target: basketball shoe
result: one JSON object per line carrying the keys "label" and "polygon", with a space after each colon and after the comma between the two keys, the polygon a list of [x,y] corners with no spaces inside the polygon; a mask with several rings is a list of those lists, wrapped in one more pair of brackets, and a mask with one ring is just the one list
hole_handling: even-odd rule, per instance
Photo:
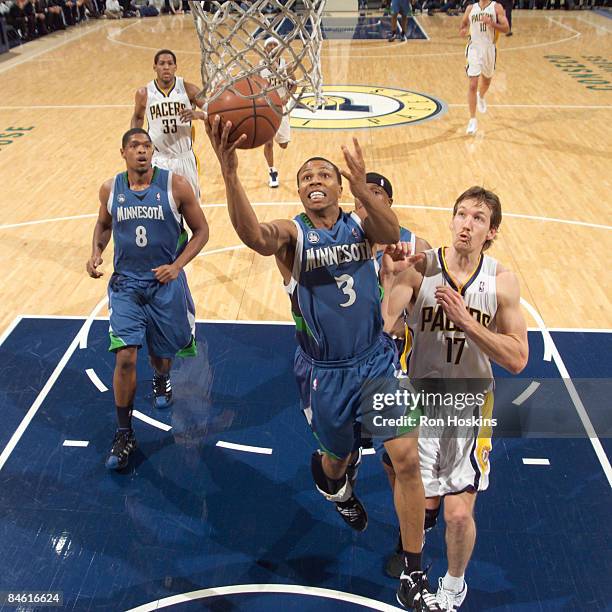
{"label": "basketball shoe", "polygon": [[463,588],[460,592],[456,592],[445,589],[443,578],[439,578],[438,587],[436,594],[436,599],[443,610],[452,612],[459,608],[465,599],[467,594],[467,584],[464,580]]}
{"label": "basketball shoe", "polygon": [[162,409],[168,408],[172,403],[172,388],[169,375],[161,375],[154,372],[153,379],[153,403],[155,408]]}
{"label": "basketball shoe", "polygon": [[444,609],[439,606],[436,595],[430,592],[426,573],[422,571],[414,571],[409,574],[403,572],[400,578],[400,584],[396,596],[399,603],[407,609],[413,609],[419,612],[440,612]]}
{"label": "basketball shoe", "polygon": [[466,131],[466,134],[471,135],[475,134],[477,131],[478,127],[478,123],[476,118],[471,118],[469,121]]}
{"label": "basketball shoe", "polygon": [[335,502],[335,506],[337,511],[343,519],[349,526],[357,531],[363,531],[367,528],[368,520],[367,513],[364,507],[357,497],[353,493],[345,502]]}
{"label": "basketball shoe", "polygon": [[113,444],[105,463],[107,468],[113,470],[120,470],[125,468],[128,464],[129,456],[136,447],[136,440],[132,429],[117,429],[114,437]]}
{"label": "basketball shoe", "polygon": [[279,187],[278,172],[275,168],[270,168],[269,171],[269,187],[274,188],[275,188]]}

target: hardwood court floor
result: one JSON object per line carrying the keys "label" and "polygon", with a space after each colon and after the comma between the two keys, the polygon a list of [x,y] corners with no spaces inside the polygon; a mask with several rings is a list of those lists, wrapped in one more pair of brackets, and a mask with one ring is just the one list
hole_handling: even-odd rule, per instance
{"label": "hardwood court floor", "polygon": [[[290,147],[277,155],[282,187],[273,191],[267,188],[267,170],[261,149],[240,153],[240,173],[261,220],[295,215],[300,209],[293,178],[302,159],[317,154],[342,162],[340,147],[356,134],[366,151],[368,168],[387,174],[394,184],[399,221],[439,246],[448,240],[449,207],[462,190],[480,183],[500,194],[505,214],[501,235],[490,253],[520,274],[523,297],[537,309],[549,327],[612,328],[609,258],[612,245],[611,178],[612,90],[590,90],[546,56],[566,56],[611,79],[591,58],[612,59],[611,21],[591,12],[517,11],[514,16],[514,37],[500,39],[496,76],[488,96],[489,112],[480,118],[480,129],[475,138],[464,135],[467,119],[464,41],[457,34],[459,19],[440,15],[417,17],[431,39],[391,45],[382,40],[333,40],[323,43],[323,71],[328,85],[356,84],[395,87],[429,94],[446,103],[447,113],[423,124],[355,131],[294,130]],[[152,78],[152,58],[157,48],[168,47],[178,52],[179,74],[199,83],[199,47],[190,16],[92,23],[27,46],[0,62],[0,128],[30,128],[10,143],[0,137],[0,273],[2,277],[0,331],[18,314],[88,315],[105,293],[105,279],[93,281],[85,273],[100,183],[124,168],[119,154],[120,136],[129,126],[134,91]],[[205,210],[212,229],[207,255],[192,263],[188,272],[200,318],[227,319],[289,320],[289,306],[273,261],[241,248],[224,207],[224,186],[201,125],[195,147],[202,161],[201,180]],[[111,251],[106,253],[105,272],[111,272]]]}

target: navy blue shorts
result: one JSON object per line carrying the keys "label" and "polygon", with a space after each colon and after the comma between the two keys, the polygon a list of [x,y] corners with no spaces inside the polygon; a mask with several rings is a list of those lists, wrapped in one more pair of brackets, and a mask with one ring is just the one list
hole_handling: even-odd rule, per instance
{"label": "navy blue shorts", "polygon": [[382,407],[375,404],[374,398],[397,392],[399,386],[394,365],[397,359],[395,347],[392,339],[384,334],[367,351],[353,359],[341,362],[326,362],[314,361],[298,347],[294,362],[294,370],[300,392],[301,407],[323,451],[342,459],[348,455],[360,444],[360,432],[367,437],[378,437],[384,440],[402,435],[415,428],[378,426],[375,418],[401,419],[407,412],[405,405],[397,404]]}
{"label": "navy blue shorts", "polygon": [[195,327],[195,307],[187,283],[185,274],[182,270],[176,280],[163,284],[155,280],[137,280],[123,275],[113,274],[109,282],[108,291],[110,318],[110,345],[109,350],[114,351],[126,346],[135,346],[140,348],[146,342],[150,354],[162,358],[171,358],[178,354],[188,356],[195,353],[194,331]]}
{"label": "navy blue shorts", "polygon": [[391,7],[391,11],[394,15],[400,13],[406,16],[410,16],[412,13],[411,5],[409,0],[392,0]]}

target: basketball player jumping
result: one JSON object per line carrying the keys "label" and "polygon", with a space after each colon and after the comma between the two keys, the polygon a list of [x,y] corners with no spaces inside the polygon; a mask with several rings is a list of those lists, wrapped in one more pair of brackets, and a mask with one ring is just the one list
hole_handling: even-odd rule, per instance
{"label": "basketball player jumping", "polygon": [[[105,465],[115,470],[125,468],[136,443],[131,421],[136,385],[137,351],[146,341],[153,370],[154,405],[159,408],[167,407],[173,401],[169,373],[174,355],[189,356],[195,354],[195,311],[183,267],[202,250],[208,239],[209,232],[206,220],[190,185],[183,177],[151,165],[153,146],[149,134],[141,128],[133,128],[123,135],[121,152],[128,170],[102,184],[99,194],[100,202],[99,215],[94,230],[91,256],[85,267],[92,278],[100,278],[103,274],[98,268],[103,262],[102,255],[112,235],[114,239],[114,271],[108,285],[110,321],[110,349],[116,356],[113,385],[118,427]],[[183,225],[183,217],[193,233],[188,242]]]}
{"label": "basketball player jumping", "polygon": [[[479,187],[472,187],[459,196],[454,206],[451,224],[452,245],[408,257],[406,245],[386,247],[381,273],[384,291],[383,314],[386,328],[390,330],[406,309],[413,338],[413,347],[408,370],[411,384],[418,386],[422,380],[438,387],[446,380],[445,388],[451,388],[449,379],[479,379],[471,382],[486,391],[482,406],[468,408],[470,416],[475,408],[484,419],[491,418],[493,406],[493,380],[490,359],[514,374],[522,371],[528,360],[527,328],[520,307],[519,284],[516,275],[483,253],[492,243],[501,223],[502,212],[499,199],[494,193]],[[426,530],[434,526],[443,500],[447,547],[448,571],[440,580],[436,596],[441,609],[453,610],[462,604],[468,591],[464,576],[475,543],[476,528],[473,516],[477,492],[488,488],[492,428],[484,421],[481,426],[458,429],[450,423],[441,429],[421,426],[419,437],[421,473],[427,498]],[[390,466],[396,461],[390,455]],[[456,403],[453,410],[460,411]]]}
{"label": "basketball player jumping", "polygon": [[[290,120],[289,114],[284,114],[281,120],[281,123],[273,139],[264,144],[264,156],[268,164],[269,172],[269,187],[276,188],[279,186],[279,174],[274,165],[274,140],[278,144],[281,149],[286,149],[291,139]],[[279,42],[275,37],[270,37],[265,40],[264,47],[267,54],[271,56],[279,51]],[[277,78],[270,69],[264,68],[261,72],[261,76],[274,84]],[[277,92],[285,106],[289,98],[289,93],[285,87],[279,87]],[[279,56],[276,60],[278,70],[282,71],[286,63],[284,59]],[[292,85],[291,94],[295,89],[295,85]]]}
{"label": "basketball player jumping", "polygon": [[[297,185],[304,212],[294,218],[260,223],[239,179],[236,147],[247,137],[243,135],[232,145],[228,144],[231,122],[222,127],[218,115],[213,125],[206,128],[221,166],[231,221],[241,240],[260,255],[274,255],[292,306],[298,344],[294,364],[303,409],[322,450],[312,454],[311,468],[316,488],[336,509],[346,523],[360,532],[367,527],[367,513],[354,493],[355,473],[349,468],[361,441],[356,426],[368,422],[368,405],[360,399],[371,395],[371,386],[389,388],[396,381],[394,368],[395,352],[389,337],[383,334],[379,287],[370,243],[389,244],[399,239],[397,218],[390,207],[372,197],[365,183],[365,165],[356,139],[354,153],[342,147],[348,170],[341,173],[333,163],[321,157],[309,158],[297,172]],[[400,581],[398,598],[406,605],[427,611],[440,609],[428,587],[426,575],[420,568],[425,499],[419,472],[416,430],[407,428],[386,438],[384,444],[396,467],[395,503],[403,535],[405,571]],[[342,211],[337,203],[342,191],[342,174],[348,180],[354,196],[361,201],[367,213],[366,219]],[[395,407],[382,407],[382,414],[399,416]]]}
{"label": "basketball player jumping", "polygon": [[469,79],[468,96],[468,102],[470,118],[466,131],[469,135],[475,134],[478,128],[478,123],[476,117],[476,108],[481,113],[486,113],[487,107],[485,96],[493,77],[496,61],[496,42],[500,32],[509,32],[509,25],[503,7],[494,0],[481,0],[473,4],[469,4],[462,18],[460,29],[460,35],[465,36],[469,30],[469,39],[466,49],[466,72]]}
{"label": "basketball player jumping", "polygon": [[[152,165],[180,174],[188,180],[198,200],[200,196],[197,159],[193,150],[193,132],[191,122],[193,117],[192,104],[202,108],[203,102],[196,99],[199,89],[196,85],[184,81],[182,77],[175,76],[177,68],[175,53],[167,49],[162,49],[155,54],[153,67],[157,77],[136,91],[134,112],[131,121],[131,128],[143,128],[145,116],[148,130],[155,148]],[[186,114],[180,112],[184,110],[191,111]]]}

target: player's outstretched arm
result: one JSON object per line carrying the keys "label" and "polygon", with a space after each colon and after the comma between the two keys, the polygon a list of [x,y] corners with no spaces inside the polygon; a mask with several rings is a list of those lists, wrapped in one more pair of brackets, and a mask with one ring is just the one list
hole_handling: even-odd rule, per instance
{"label": "player's outstretched arm", "polygon": [[135,104],[133,113],[130,124],[130,128],[142,128],[144,124],[147,100],[147,92],[146,88],[140,88],[136,91],[135,98]]}
{"label": "player's outstretched arm", "polygon": [[363,223],[365,234],[371,243],[386,244],[396,244],[399,240],[399,222],[393,210],[383,202],[377,200],[367,187],[366,180],[366,171],[362,151],[357,139],[353,137],[354,151],[353,153],[344,145],[342,149],[346,164],[348,170],[341,170],[341,174],[349,181],[352,194],[362,202],[367,212],[367,216]]}
{"label": "player's outstretched arm", "polygon": [[294,244],[297,238],[297,230],[294,223],[289,220],[279,220],[266,223],[259,222],[238,175],[238,160],[236,148],[247,137],[243,134],[235,143],[230,144],[228,140],[232,122],[227,122],[223,127],[217,114],[212,127],[205,121],[206,130],[216,155],[219,161],[225,185],[228,209],[232,225],[245,245],[262,255],[278,255],[290,244]]}
{"label": "player's outstretched arm", "polygon": [[463,299],[458,293],[447,286],[438,287],[435,294],[436,299],[443,309],[448,318],[464,330],[466,334],[488,357],[513,374],[519,374],[527,364],[529,351],[528,346],[526,323],[520,308],[520,290],[518,280],[514,274],[508,270],[500,269],[497,276],[497,295],[496,332],[490,330],[481,324],[469,314]]}
{"label": "player's outstretched arm", "polygon": [[107,208],[113,182],[113,178],[102,184],[99,193],[99,198],[100,202],[99,213],[94,230],[92,242],[92,250],[91,255],[86,264],[86,269],[89,275],[93,278],[100,278],[104,274],[97,268],[103,263],[102,254],[109,242],[112,232],[112,218]]}
{"label": "player's outstretched arm", "polygon": [[183,216],[192,234],[183,251],[172,264],[163,265],[153,269],[156,279],[163,284],[176,279],[183,268],[195,257],[199,254],[209,239],[209,227],[203,212],[189,182],[182,175],[172,174],[172,194],[179,211]]}
{"label": "player's outstretched arm", "polygon": [[408,308],[412,300],[416,288],[420,286],[425,268],[426,257],[424,253],[410,254],[410,243],[399,243],[395,245],[387,245],[382,260],[382,264],[380,272],[380,280],[383,291],[383,298],[381,307],[384,324],[384,331],[391,333],[398,321],[402,317],[404,310]]}

